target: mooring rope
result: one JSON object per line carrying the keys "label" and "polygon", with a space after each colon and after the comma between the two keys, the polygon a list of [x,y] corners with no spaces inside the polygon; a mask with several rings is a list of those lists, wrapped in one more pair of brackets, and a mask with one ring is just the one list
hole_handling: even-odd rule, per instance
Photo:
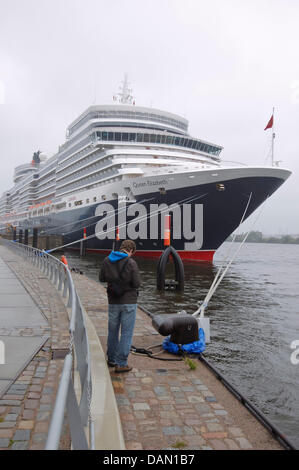
{"label": "mooring rope", "polygon": [[[246,214],[252,197],[252,192],[251,192],[248,198],[248,200],[245,209],[243,213],[239,224],[233,236],[233,238],[230,246],[224,259],[223,259],[221,264],[216,274],[212,284],[210,287],[210,291],[212,291],[217,281],[226,262],[232,250],[234,241],[235,241],[237,235],[237,231],[241,225],[244,220]],[[204,301],[205,304],[207,298]],[[198,311],[193,314],[195,315]]]}
{"label": "mooring rope", "polygon": [[[228,264],[223,268],[223,262],[217,272],[213,282],[204,300],[197,310],[191,315],[202,318],[204,317],[204,312],[207,307],[210,300],[214,294],[226,273],[240,251],[253,228],[260,216],[265,207],[265,203],[264,203],[261,208],[254,221],[250,228],[245,235],[241,243],[235,252]],[[244,220],[245,214],[247,212],[244,212],[242,219]],[[247,211],[248,205],[250,204],[247,204],[245,211]],[[266,201],[266,203],[269,197],[268,194]]]}

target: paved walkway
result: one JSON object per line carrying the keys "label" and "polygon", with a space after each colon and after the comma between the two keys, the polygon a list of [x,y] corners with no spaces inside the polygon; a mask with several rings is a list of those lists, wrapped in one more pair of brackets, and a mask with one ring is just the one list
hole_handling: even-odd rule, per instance
{"label": "paved walkway", "polygon": [[[5,346],[5,365],[0,364],[0,450],[43,449],[45,444],[52,411],[61,372],[63,360],[52,360],[52,350],[67,348],[69,339],[68,330],[69,323],[66,309],[59,295],[47,279],[39,270],[5,247],[0,245],[0,338]],[[62,448],[69,448],[70,444],[67,430],[65,430],[62,444]]]}
{"label": "paved walkway", "polygon": [[[0,396],[7,389],[48,338],[47,334],[49,330],[47,321],[19,280],[14,273],[2,259],[0,259],[0,321],[1,329],[0,340],[5,349],[5,363],[0,366]],[[33,334],[27,336],[29,328]]]}
{"label": "paved walkway", "polygon": [[[183,362],[164,362],[141,356],[131,354],[129,360],[134,370],[125,374],[115,374],[111,368],[111,377],[117,401],[127,449],[159,450],[164,449],[198,449],[202,450],[217,449],[281,449],[281,447],[264,428],[227,390],[202,363],[195,359],[197,365],[196,370],[192,370]],[[78,294],[97,331],[104,350],[106,350],[107,326],[107,303],[105,290],[99,283],[74,273],[74,279]],[[162,342],[163,338],[153,329],[150,318],[142,311],[138,310],[133,343],[135,347],[148,347]],[[163,357],[173,357],[164,352]]]}

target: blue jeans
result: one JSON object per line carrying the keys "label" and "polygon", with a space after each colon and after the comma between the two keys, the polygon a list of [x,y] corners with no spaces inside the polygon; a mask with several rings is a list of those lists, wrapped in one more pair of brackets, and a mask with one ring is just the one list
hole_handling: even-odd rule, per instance
{"label": "blue jeans", "polygon": [[108,332],[107,351],[108,361],[116,364],[119,366],[127,366],[127,359],[130,352],[136,316],[137,304],[109,304],[108,315]]}

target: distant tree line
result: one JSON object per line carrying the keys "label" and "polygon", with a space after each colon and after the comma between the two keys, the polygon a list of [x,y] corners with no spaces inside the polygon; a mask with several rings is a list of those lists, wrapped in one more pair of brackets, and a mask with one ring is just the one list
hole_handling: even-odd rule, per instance
{"label": "distant tree line", "polygon": [[[295,237],[290,235],[274,236],[267,237],[263,236],[262,232],[256,231],[251,231],[248,236],[246,240],[246,242],[260,243],[266,243],[289,244],[299,244],[299,237]],[[244,238],[246,234],[242,232],[242,234],[236,236],[235,240],[241,242]],[[226,241],[232,241],[233,237],[231,234]]]}

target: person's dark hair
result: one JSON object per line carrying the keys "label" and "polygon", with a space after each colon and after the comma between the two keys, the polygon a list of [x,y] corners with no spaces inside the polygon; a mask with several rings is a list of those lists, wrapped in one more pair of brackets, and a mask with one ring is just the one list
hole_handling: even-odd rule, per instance
{"label": "person's dark hair", "polygon": [[120,250],[124,250],[128,252],[130,252],[132,249],[134,254],[136,251],[136,245],[134,241],[130,240],[125,240],[121,243]]}

